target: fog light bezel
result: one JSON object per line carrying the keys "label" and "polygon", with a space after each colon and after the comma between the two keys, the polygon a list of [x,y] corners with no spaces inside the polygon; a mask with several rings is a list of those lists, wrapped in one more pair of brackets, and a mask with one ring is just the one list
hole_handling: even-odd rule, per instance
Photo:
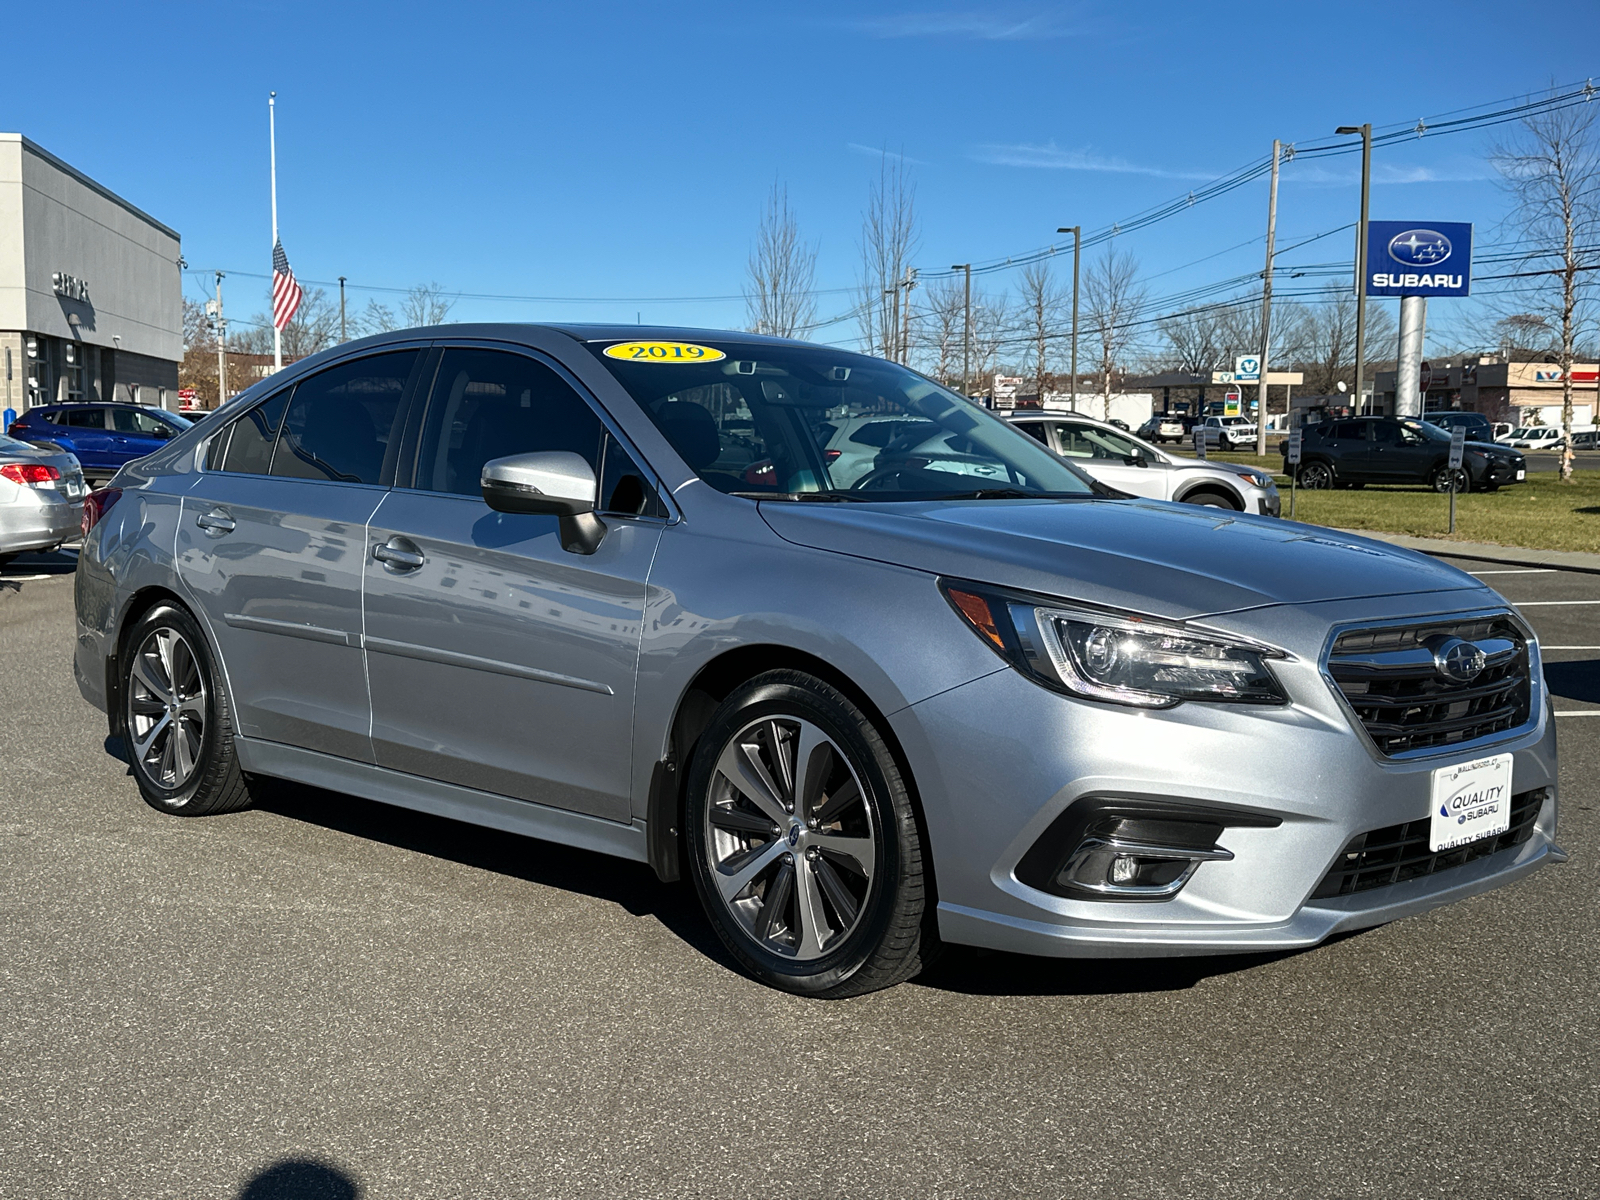
{"label": "fog light bezel", "polygon": [[[1103,794],[1080,798],[1067,807],[1021,857],[1013,873],[1020,883],[1063,898],[1103,901],[1162,902],[1177,896],[1206,862],[1231,861],[1233,853],[1217,843],[1226,829],[1240,827],[1272,828],[1283,824],[1280,817],[1261,812],[1194,801]],[[1111,863],[1118,857],[1130,857],[1150,863],[1183,863],[1177,874],[1151,883],[1117,884],[1110,879]]]}

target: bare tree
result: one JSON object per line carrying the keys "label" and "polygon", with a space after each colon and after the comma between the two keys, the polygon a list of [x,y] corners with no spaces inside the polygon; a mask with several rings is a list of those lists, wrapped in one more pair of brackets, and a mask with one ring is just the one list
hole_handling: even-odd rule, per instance
{"label": "bare tree", "polygon": [[1134,344],[1135,332],[1132,326],[1144,305],[1146,290],[1138,281],[1138,264],[1131,254],[1109,249],[1088,270],[1083,280],[1084,303],[1083,310],[1088,319],[1089,331],[1099,349],[1099,361],[1103,398],[1103,417],[1108,418],[1114,375],[1120,371]]}
{"label": "bare tree", "polygon": [[[1276,355],[1277,361],[1298,363],[1304,375],[1304,385],[1310,394],[1332,394],[1341,380],[1353,386],[1356,312],[1356,300],[1346,290],[1334,288],[1321,300],[1308,305],[1299,328],[1298,347],[1293,355],[1282,352]],[[1395,344],[1397,333],[1389,308],[1381,304],[1369,303],[1367,307],[1366,345],[1370,347]],[[1368,378],[1374,364],[1368,361]]]}
{"label": "bare tree", "polygon": [[925,291],[926,301],[914,314],[913,321],[921,336],[921,358],[930,373],[942,384],[953,388],[961,385],[965,315],[964,288],[959,280],[947,278],[936,281]]}
{"label": "bare tree", "polygon": [[817,248],[802,241],[796,218],[788,203],[786,186],[775,182],[764,206],[756,242],[746,265],[748,284],[745,292],[748,326],[754,332],[783,337],[797,337],[816,318],[813,285]]}
{"label": "bare tree", "polygon": [[364,309],[349,317],[349,326],[359,337],[395,330],[403,327],[393,310],[375,299],[370,299]]}
{"label": "bare tree", "polygon": [[989,375],[1001,370],[1000,354],[1007,340],[1014,319],[1009,298],[1003,293],[997,296],[989,296],[981,294],[974,294],[972,316],[973,327],[972,340],[972,359],[975,379],[980,380],[980,389]]}
{"label": "bare tree", "polygon": [[[293,318],[282,330],[281,341],[283,355],[286,360],[298,360],[334,345],[338,339],[338,305],[330,303],[323,288],[307,288]],[[230,320],[230,339],[234,351],[260,354],[271,353],[273,345],[271,311],[257,313],[236,333],[237,326]]]}
{"label": "bare tree", "polygon": [[1562,372],[1562,427],[1568,446],[1561,459],[1561,479],[1569,482],[1572,474],[1573,368],[1577,327],[1591,297],[1588,273],[1600,265],[1600,149],[1596,138],[1594,108],[1588,103],[1538,112],[1522,120],[1518,133],[1494,148],[1490,154],[1513,205],[1507,221],[1523,243],[1525,270],[1540,272],[1531,276],[1533,304],[1527,305],[1527,292],[1518,301],[1546,323],[1558,337],[1557,362]]}
{"label": "bare tree", "polygon": [[404,327],[417,327],[443,324],[454,305],[454,300],[447,297],[442,286],[436,281],[411,287],[401,302],[400,315]]}
{"label": "bare tree", "polygon": [[908,304],[910,290],[900,291],[919,240],[915,211],[915,189],[906,172],[904,158],[884,151],[881,158],[879,179],[872,185],[863,222],[857,315],[866,352],[884,357],[895,357],[902,337],[899,307],[902,296]]}
{"label": "bare tree", "polygon": [[1042,404],[1049,374],[1050,345],[1052,337],[1059,335],[1065,297],[1053,279],[1048,261],[1043,260],[1027,265],[1022,274],[1020,284],[1020,303],[1028,337],[1035,394]]}

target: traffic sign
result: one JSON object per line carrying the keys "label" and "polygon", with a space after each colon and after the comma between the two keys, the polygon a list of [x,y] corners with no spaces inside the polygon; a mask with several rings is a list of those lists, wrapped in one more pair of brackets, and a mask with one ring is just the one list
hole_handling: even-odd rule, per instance
{"label": "traffic sign", "polygon": [[1451,440],[1448,463],[1450,470],[1455,471],[1461,468],[1464,457],[1465,429],[1458,425],[1451,431]]}
{"label": "traffic sign", "polygon": [[1425,393],[1430,388],[1432,381],[1432,372],[1431,365],[1427,362],[1422,362],[1420,370],[1420,390]]}
{"label": "traffic sign", "polygon": [[1207,458],[1207,445],[1206,430],[1204,426],[1197,424],[1193,430],[1193,443],[1196,456],[1203,460]]}
{"label": "traffic sign", "polygon": [[1301,461],[1303,440],[1303,428],[1298,426],[1290,431],[1287,447],[1287,463],[1292,466],[1298,465]]}
{"label": "traffic sign", "polygon": [[1260,382],[1260,357],[1254,354],[1236,357],[1232,380],[1239,382]]}

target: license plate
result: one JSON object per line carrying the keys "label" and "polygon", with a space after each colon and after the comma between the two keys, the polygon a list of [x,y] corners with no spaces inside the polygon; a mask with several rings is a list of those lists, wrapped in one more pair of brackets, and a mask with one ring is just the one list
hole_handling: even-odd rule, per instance
{"label": "license plate", "polygon": [[1524,481],[1526,473],[1525,469],[1519,469],[1516,473],[1516,477],[1518,481]]}
{"label": "license plate", "polygon": [[1434,770],[1432,776],[1430,850],[1435,853],[1506,832],[1510,825],[1512,754],[1502,754]]}

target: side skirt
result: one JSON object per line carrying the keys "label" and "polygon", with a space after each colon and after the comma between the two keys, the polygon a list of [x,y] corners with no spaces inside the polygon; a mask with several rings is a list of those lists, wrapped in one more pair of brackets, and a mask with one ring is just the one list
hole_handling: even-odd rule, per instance
{"label": "side skirt", "polygon": [[514,799],[265,740],[239,736],[234,739],[241,768],[247,772],[281,778],[452,819],[641,862],[648,862],[646,831],[642,823],[622,824],[582,814]]}

